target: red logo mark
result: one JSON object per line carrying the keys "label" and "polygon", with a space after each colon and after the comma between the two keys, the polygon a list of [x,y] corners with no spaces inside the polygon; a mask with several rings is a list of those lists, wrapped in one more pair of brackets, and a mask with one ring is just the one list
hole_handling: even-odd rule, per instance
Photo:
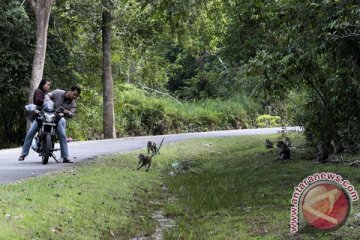
{"label": "red logo mark", "polygon": [[344,190],[336,185],[329,183],[320,183],[310,189],[306,193],[302,201],[302,209],[305,220],[316,229],[327,230],[332,230],[340,226],[345,223],[349,214],[351,206],[350,200],[348,196]]}

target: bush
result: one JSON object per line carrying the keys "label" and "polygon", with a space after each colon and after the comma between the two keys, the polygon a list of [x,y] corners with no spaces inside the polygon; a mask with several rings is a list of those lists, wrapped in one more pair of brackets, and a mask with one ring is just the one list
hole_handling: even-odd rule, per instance
{"label": "bush", "polygon": [[103,131],[102,114],[102,95],[98,94],[94,89],[87,87],[82,86],[82,90],[81,97],[77,101],[77,105],[76,116],[72,119],[67,120],[67,135],[77,140],[101,139]]}
{"label": "bush", "polygon": [[217,100],[209,100],[193,102],[184,102],[180,103],[170,98],[153,96],[131,85],[125,84],[119,87],[116,91],[117,99],[115,106],[117,121],[116,129],[120,135],[152,135],[187,132],[245,128],[251,126],[251,122],[250,118],[246,113],[242,103],[237,100],[229,100],[225,101]]}
{"label": "bush", "polygon": [[256,118],[256,122],[257,126],[261,128],[262,127],[276,127],[281,126],[281,118],[278,116],[265,115],[267,114],[263,115],[260,115],[260,116]]}
{"label": "bush", "polygon": [[[243,103],[238,100],[229,100],[225,101],[217,100],[209,100],[194,102],[184,102],[180,103],[170,98],[154,96],[132,85],[126,84],[122,84],[114,88],[114,94],[115,124],[117,136],[160,135],[174,133],[202,131],[245,128],[253,125],[251,119],[244,109]],[[77,140],[97,139],[102,138],[102,130],[103,126],[102,115],[102,94],[97,93],[93,88],[89,88],[83,87],[83,91],[81,97],[78,102],[77,117],[73,120],[69,121],[68,128],[68,135]]]}

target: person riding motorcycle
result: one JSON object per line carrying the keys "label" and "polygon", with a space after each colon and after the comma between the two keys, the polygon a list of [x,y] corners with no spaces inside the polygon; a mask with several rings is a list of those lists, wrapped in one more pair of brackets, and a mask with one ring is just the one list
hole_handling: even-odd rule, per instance
{"label": "person riding motorcycle", "polygon": [[[44,78],[40,81],[38,88],[34,91],[33,98],[33,102],[37,109],[41,108],[44,102],[45,96],[49,91],[51,86],[51,82],[48,79]],[[24,142],[21,154],[18,160],[22,162],[29,153],[29,150],[32,143],[32,141],[36,133],[38,132],[39,128],[37,121],[34,121],[34,118],[29,119],[32,123],[26,136]],[[30,109],[33,110],[34,113],[35,109]]]}
{"label": "person riding motorcycle", "polygon": [[[66,122],[65,118],[71,118],[75,116],[76,104],[75,99],[80,95],[81,91],[80,87],[76,86],[72,86],[68,91],[57,89],[45,95],[45,102],[48,100],[52,100],[54,103],[56,111],[61,111],[65,116],[61,118],[57,126],[57,134],[60,142],[61,158],[63,158],[63,163],[73,163],[69,160],[69,156],[65,130],[66,128]],[[30,144],[25,147],[25,143],[23,149],[21,156],[19,157],[19,161],[23,161],[26,155],[28,154],[32,139],[30,139]],[[35,120],[32,125],[33,125],[36,133],[39,129],[38,125]],[[27,136],[28,139],[29,132]]]}
{"label": "person riding motorcycle", "polygon": [[53,91],[49,93],[44,97],[46,102],[49,98],[54,102],[56,111],[60,111],[64,114],[64,118],[61,118],[58,125],[57,130],[58,137],[59,137],[61,153],[61,157],[64,163],[73,163],[67,158],[69,157],[66,136],[66,122],[65,118],[66,118],[71,118],[75,116],[76,106],[75,99],[80,95],[81,91],[80,87],[76,86],[72,86],[68,91],[58,89]]}

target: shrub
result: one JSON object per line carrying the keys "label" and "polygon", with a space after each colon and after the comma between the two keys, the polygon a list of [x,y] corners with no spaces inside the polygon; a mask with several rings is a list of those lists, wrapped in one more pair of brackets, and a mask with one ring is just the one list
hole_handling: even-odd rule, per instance
{"label": "shrub", "polygon": [[256,118],[256,123],[258,127],[276,127],[281,126],[281,118],[278,116],[265,115],[267,114],[263,115],[260,115],[260,116]]}
{"label": "shrub", "polygon": [[77,106],[76,115],[74,119],[69,119],[67,122],[67,135],[77,140],[81,140],[98,139],[102,138],[102,127],[103,129],[102,120],[102,95],[98,94],[94,89],[82,86],[82,93],[80,98],[77,102]]}
{"label": "shrub", "polygon": [[[168,97],[164,97],[154,96],[132,85],[126,84],[122,84],[114,87],[114,96],[115,124],[117,136],[158,135],[174,133],[228,129],[246,128],[253,125],[251,119],[244,109],[243,103],[236,100],[229,100],[225,101],[217,100],[209,100],[193,102],[184,102],[180,103]],[[83,91],[78,103],[77,115],[74,121],[69,121],[68,135],[78,140],[97,139],[102,137],[102,130],[103,126],[102,115],[102,94],[97,93],[93,88],[89,88],[83,87]]]}

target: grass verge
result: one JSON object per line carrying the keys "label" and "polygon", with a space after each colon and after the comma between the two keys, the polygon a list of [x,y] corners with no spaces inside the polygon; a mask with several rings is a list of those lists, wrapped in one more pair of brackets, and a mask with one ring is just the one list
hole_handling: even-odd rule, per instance
{"label": "grass verge", "polygon": [[156,187],[159,181],[157,177],[158,172],[154,171],[146,173],[142,171],[134,171],[136,163],[134,156],[130,155],[120,155],[116,156],[104,157],[87,163],[74,166],[60,172],[53,173],[19,182],[0,186],[0,207],[4,217],[0,221],[0,239],[128,239],[136,234],[149,235],[154,231],[156,225],[151,220],[151,211],[156,209],[156,204],[147,202],[148,198],[155,198],[158,193]]}
{"label": "grass verge", "polygon": [[[359,200],[353,203],[353,210],[346,224],[336,231],[327,233],[313,232],[290,235],[290,202],[294,189],[303,179],[312,174],[323,172],[334,172],[347,179],[359,190],[360,188],[359,168],[351,168],[347,166],[331,164],[320,164],[314,165],[312,161],[304,160],[309,154],[305,149],[302,137],[292,135],[294,149],[291,161],[281,162],[274,161],[277,150],[266,150],[263,144],[265,136],[252,136],[206,140],[201,140],[194,142],[189,142],[180,146],[176,150],[182,152],[182,156],[178,156],[179,160],[194,162],[194,168],[186,173],[165,179],[171,194],[177,196],[177,200],[165,204],[166,213],[177,219],[178,227],[166,232],[167,239],[357,239],[360,235],[360,220],[354,215],[360,212]],[[274,141],[281,136],[267,136]]]}
{"label": "grass verge", "polygon": [[176,220],[176,227],[165,230],[164,239],[356,239],[360,234],[360,220],[354,216],[360,212],[359,200],[353,203],[353,210],[346,224],[338,230],[328,233],[303,233],[293,236],[289,235],[290,209],[290,200],[295,187],[306,177],[314,173],[325,171],[339,174],[350,181],[359,192],[360,187],[359,168],[353,168],[341,165],[327,164],[314,165],[311,161],[304,160],[302,139],[297,136],[291,136],[296,147],[290,162],[274,162],[276,150],[265,150],[263,143],[266,137],[275,141],[278,136],[247,136],[217,139],[202,139],[167,145],[162,148],[161,155],[156,156],[149,172],[135,170],[137,153],[104,157],[57,172],[11,184],[0,185],[0,208],[3,214],[0,220],[0,239],[131,239],[137,236],[150,236],[155,232],[157,223],[152,217],[153,213],[162,210],[166,216]]}

